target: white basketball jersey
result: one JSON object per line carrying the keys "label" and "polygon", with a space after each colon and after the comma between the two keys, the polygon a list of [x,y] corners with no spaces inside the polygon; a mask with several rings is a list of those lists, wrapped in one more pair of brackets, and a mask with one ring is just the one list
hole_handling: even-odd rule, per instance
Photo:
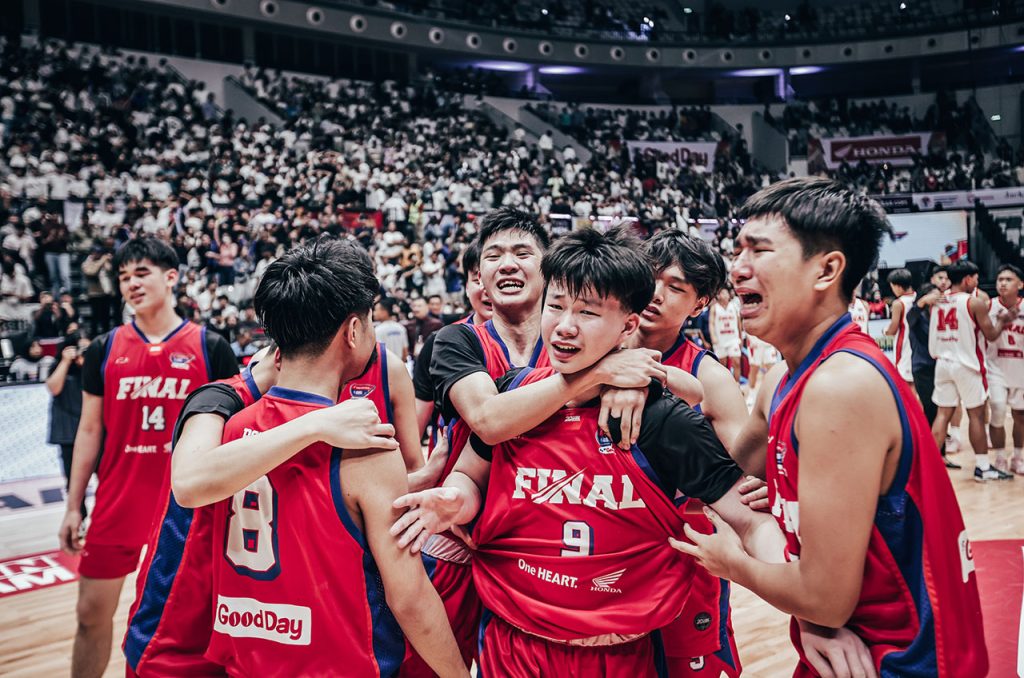
{"label": "white basketball jersey", "polygon": [[[994,342],[987,342],[986,366],[990,373],[1003,379],[1009,388],[1024,388],[1024,307],[1019,301],[1015,306],[1007,309],[1013,314],[1011,322],[1006,325],[1004,330]],[[995,323],[1001,310],[1005,308],[999,298],[995,296],[991,303],[989,314],[991,321]]]}
{"label": "white basketball jersey", "polygon": [[716,302],[715,315],[715,329],[720,343],[727,344],[732,344],[739,341],[739,312],[737,306],[732,303],[727,304],[724,308]]}
{"label": "white basketball jersey", "polygon": [[903,311],[900,326],[897,333],[895,344],[896,365],[900,369],[901,375],[910,374],[912,355],[912,351],[910,341],[910,331],[908,319],[910,310],[913,306],[916,294],[911,293],[897,298],[895,303],[900,303],[903,307]]}
{"label": "white basketball jersey", "polygon": [[868,334],[869,322],[869,310],[866,303],[862,299],[854,298],[849,306],[849,310],[852,322],[858,325],[863,333]]}
{"label": "white basketball jersey", "polygon": [[967,292],[943,295],[931,310],[929,333],[929,351],[933,358],[958,363],[976,372],[985,372],[985,363],[981,345],[978,340],[978,328],[968,309],[968,303],[971,297]]}

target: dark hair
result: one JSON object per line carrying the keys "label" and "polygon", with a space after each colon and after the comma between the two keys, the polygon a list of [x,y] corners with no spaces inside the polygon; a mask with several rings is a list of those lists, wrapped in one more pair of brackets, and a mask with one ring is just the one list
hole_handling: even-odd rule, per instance
{"label": "dark hair", "polygon": [[946,266],[936,264],[938,265],[933,266],[929,274],[929,279],[938,273],[943,272],[948,274],[948,270]]}
{"label": "dark hair", "polygon": [[1002,273],[1008,271],[1012,273],[1016,276],[1021,280],[1024,281],[1024,272],[1018,267],[1012,264],[1003,264],[997,271],[997,276]]}
{"label": "dark hair", "polygon": [[159,239],[148,236],[140,236],[127,241],[115,254],[112,261],[113,270],[118,271],[128,263],[137,263],[147,259],[160,268],[166,270],[178,270],[179,260],[177,255],[171,247]]}
{"label": "dark hair", "polygon": [[559,239],[544,256],[541,267],[546,287],[553,282],[563,284],[571,296],[577,296],[592,288],[599,296],[616,298],[626,310],[639,313],[648,305],[654,293],[654,279],[650,263],[641,250],[641,243],[623,228],[616,228],[603,233],[591,228],[584,228]]}
{"label": "dark hair", "polygon": [[929,282],[925,282],[918,289],[915,299],[915,303],[933,291],[937,289],[937,287]]}
{"label": "dark hair", "polygon": [[714,298],[721,289],[726,287],[728,274],[723,258],[703,239],[693,238],[679,230],[665,230],[643,243],[643,250],[650,260],[656,273],[660,273],[671,266],[676,265],[683,271],[686,281],[692,285],[698,297]]}
{"label": "dark hair", "polygon": [[913,277],[912,272],[905,268],[893,270],[888,276],[887,281],[890,285],[897,285],[905,289],[909,289],[913,287]]}
{"label": "dark hair", "polygon": [[547,250],[550,244],[550,237],[547,231],[530,215],[525,212],[509,207],[501,207],[486,214],[481,220],[481,228],[478,238],[481,249],[486,245],[487,240],[499,233],[510,230],[519,230],[533,236],[536,240],[542,251]]}
{"label": "dark hair", "polygon": [[979,268],[972,262],[966,259],[962,259],[951,264],[947,268],[947,272],[950,282],[955,285],[959,285],[965,278],[979,273]]}
{"label": "dark hair", "polygon": [[396,314],[396,303],[394,299],[390,297],[380,297],[376,303],[383,309],[387,311],[390,316],[394,317]]}
{"label": "dark hair", "polygon": [[442,295],[438,294],[432,294],[426,297],[426,298],[428,302],[433,299],[438,299],[442,301],[443,301],[443,299]]}
{"label": "dark hair", "polygon": [[268,266],[254,294],[254,307],[267,335],[277,344],[283,355],[314,354],[324,350],[351,314],[364,315],[368,313],[379,290],[369,255],[361,246],[327,237],[296,247]]}
{"label": "dark hair", "polygon": [[763,216],[777,216],[784,220],[786,225],[800,243],[805,257],[835,249],[841,251],[847,260],[841,283],[842,294],[848,301],[859,282],[876,263],[884,234],[891,236],[892,230],[882,207],[875,201],[831,179],[811,177],[786,179],[761,190],[749,198],[740,211],[741,218],[748,219]]}
{"label": "dark hair", "polygon": [[481,250],[481,241],[476,237],[463,251],[461,261],[461,269],[460,273],[464,287],[471,272],[479,270]]}

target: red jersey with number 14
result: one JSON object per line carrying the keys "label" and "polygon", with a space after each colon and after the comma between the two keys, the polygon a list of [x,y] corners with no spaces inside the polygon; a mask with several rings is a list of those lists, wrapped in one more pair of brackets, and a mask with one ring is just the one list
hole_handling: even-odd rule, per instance
{"label": "red jersey with number 14", "polygon": [[179,326],[160,342],[150,342],[134,323],[114,328],[107,341],[107,351],[101,368],[104,382],[103,419],[105,434],[104,449],[97,471],[99,483],[87,541],[94,544],[140,546],[146,542],[160,506],[158,502],[168,473],[173,426],[188,395],[210,379],[206,353],[205,328],[184,320]]}
{"label": "red jersey with number 14", "polygon": [[[226,666],[230,675],[336,675],[342,666],[347,675],[394,675],[404,655],[404,641],[399,627],[387,606],[379,573],[362,531],[355,525],[344,503],[340,467],[343,451],[319,443],[309,446],[231,498],[216,504],[214,524],[214,588],[213,633],[206,658]],[[331,400],[305,392],[273,387],[260,401],[229,420],[224,436],[225,442],[266,431],[316,409],[333,405]],[[382,351],[368,372],[343,386],[343,397],[385,397],[386,354]]]}
{"label": "red jersey with number 14", "polygon": [[[166,483],[161,503],[165,510],[154,527],[136,585],[137,595],[128,616],[129,621],[123,647],[128,667],[140,676],[224,676],[224,668],[203,658],[213,629],[211,605],[213,536],[213,506],[190,509],[182,507],[174,500],[169,483]],[[233,389],[245,408],[260,398],[260,392],[247,366],[237,375],[219,382]]]}
{"label": "red jersey with number 14", "polygon": [[[868,646],[880,675],[904,678],[986,676],[988,665],[974,562],[956,498],[923,412],[902,378],[873,341],[852,324],[849,315],[844,315],[821,337],[795,372],[782,380],[773,398],[769,423],[767,476],[772,512],[785,533],[789,560],[799,559],[801,551],[798,484],[799,474],[799,445],[794,429],[804,388],[818,366],[840,351],[860,357],[880,372],[891,388],[902,422],[903,444],[896,475],[888,492],[880,496],[869,541],[859,602],[847,624]],[[817,675],[804,657],[794,619],[790,634],[802,659],[795,676]]]}
{"label": "red jersey with number 14", "polygon": [[[668,546],[667,538],[683,534],[683,520],[675,505],[659,486],[646,459],[636,445],[630,453],[620,449],[598,430],[598,407],[565,408],[534,429],[494,448],[485,504],[473,535],[478,546],[473,565],[474,582],[486,608],[508,623],[529,633],[558,642],[600,637],[602,644],[617,644],[659,629],[678,615],[687,597],[695,562]],[[511,389],[546,378],[552,370],[526,368],[512,381]]]}

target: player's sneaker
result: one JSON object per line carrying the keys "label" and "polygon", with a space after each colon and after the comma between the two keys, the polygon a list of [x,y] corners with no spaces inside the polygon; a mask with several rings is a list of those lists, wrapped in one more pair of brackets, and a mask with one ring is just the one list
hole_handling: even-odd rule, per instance
{"label": "player's sneaker", "polygon": [[1012,480],[1014,476],[992,467],[984,471],[976,467],[974,473],[974,479],[978,482],[986,482],[992,480]]}
{"label": "player's sneaker", "polygon": [[952,436],[947,434],[945,444],[945,449],[946,453],[955,453],[959,451],[959,442]]}
{"label": "player's sneaker", "polygon": [[943,460],[947,468],[955,470],[958,470],[962,468],[961,464],[956,463],[951,460],[947,456],[943,455]]}
{"label": "player's sneaker", "polygon": [[1010,473],[1010,469],[1009,458],[1004,456],[999,456],[993,461],[992,466],[998,470],[1008,474]]}
{"label": "player's sneaker", "polygon": [[1010,465],[1010,470],[1014,473],[1018,475],[1024,475],[1024,458],[1018,457],[1014,457]]}

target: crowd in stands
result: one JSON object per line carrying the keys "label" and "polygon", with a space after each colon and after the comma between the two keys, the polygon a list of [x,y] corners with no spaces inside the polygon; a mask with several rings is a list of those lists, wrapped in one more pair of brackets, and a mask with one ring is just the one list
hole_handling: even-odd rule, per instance
{"label": "crowd in stands", "polygon": [[[459,256],[476,231],[475,217],[497,206],[510,205],[535,214],[557,232],[582,223],[611,223],[630,218],[645,233],[671,227],[714,238],[725,255],[731,255],[736,211],[747,197],[779,177],[756,165],[741,135],[718,136],[707,108],[679,108],[656,113],[574,107],[535,109],[593,154],[585,163],[570,146],[556,147],[548,133],[533,141],[522,127],[507,132],[480,109],[476,99],[453,92],[431,77],[410,85],[294,77],[248,66],[239,80],[282,121],[242,120],[216,106],[202,83],[187,82],[161,59],[150,60],[54,41],[0,42],[0,244],[4,261],[0,285],[0,322],[6,332],[24,331],[15,352],[30,360],[35,339],[47,355],[63,337],[94,336],[125,319],[110,261],[115,248],[139,232],[163,238],[175,248],[181,262],[181,313],[226,336],[240,360],[254,352],[261,338],[251,304],[252,293],[266,266],[291,246],[326,233],[358,240],[374,255],[383,293],[396,302],[398,322],[416,323],[426,299],[443,315],[462,310]],[[625,139],[715,139],[717,150],[706,169],[664,157],[631,154]],[[872,189],[872,181],[853,174],[846,178]],[[858,122],[864,115],[855,109],[847,118]]]}
{"label": "crowd in stands", "polygon": [[728,6],[720,2],[689,2],[685,0],[633,3],[626,0],[572,0],[556,3],[534,0],[517,3],[505,3],[492,0],[457,2],[450,0],[363,0],[362,5],[417,15],[484,26],[559,35],[624,40],[735,43],[873,39],[882,36],[961,30],[966,26],[981,26],[1013,21],[1024,16],[1024,3],[1019,0],[998,0],[994,2],[966,3],[955,0],[870,0],[866,2],[835,3],[802,1],[790,7]]}

